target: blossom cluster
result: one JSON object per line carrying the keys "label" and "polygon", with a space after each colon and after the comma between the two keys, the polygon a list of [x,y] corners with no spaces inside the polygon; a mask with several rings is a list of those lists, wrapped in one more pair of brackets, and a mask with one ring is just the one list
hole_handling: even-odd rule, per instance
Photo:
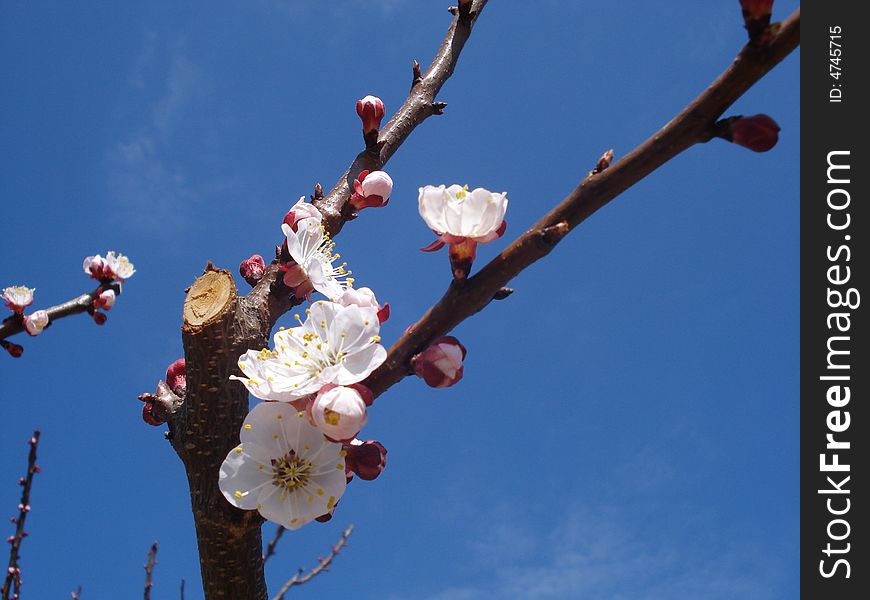
{"label": "blossom cluster", "polygon": [[[389,304],[381,305],[370,287],[354,288],[355,280],[331,240],[321,211],[302,197],[286,214],[281,227],[285,237],[277,261],[285,287],[292,291],[296,302],[312,302],[303,314],[294,314],[295,326],[274,332],[272,347],[247,351],[237,360],[240,374],[229,377],[243,384],[251,395],[261,400],[244,419],[239,445],[231,450],[220,468],[219,486],[226,500],[240,509],[257,510],[265,518],[293,530],[313,520],[328,521],[352,477],[374,480],[386,466],[386,449],[379,441],[357,439],[366,422],[374,394],[363,383],[387,359],[387,352],[381,344],[380,325],[390,317]],[[419,214],[439,238],[425,250],[432,251],[449,244],[451,265],[455,279],[467,278],[478,244],[493,241],[505,233],[506,194],[454,185],[446,186],[419,188]],[[466,349],[455,337],[439,337],[411,360],[411,370],[433,388],[450,387],[462,378]],[[361,171],[354,181],[349,203],[354,211],[387,205],[394,181],[383,171]],[[367,145],[375,144],[384,110],[381,100],[368,96],[356,104]],[[240,274],[254,286],[267,272],[262,256],[254,255],[240,264]],[[326,298],[311,301],[315,292]],[[146,403],[145,413],[152,414]]]}
{"label": "blossom cluster", "polygon": [[[116,289],[120,290],[120,282],[134,274],[136,270],[131,262],[125,255],[109,251],[104,258],[99,255],[85,257],[83,264],[84,272],[101,283],[93,294],[94,300],[88,311],[96,323],[102,325],[106,320],[106,314],[98,312],[100,308],[106,312],[113,307],[116,297]],[[51,324],[53,316],[57,319],[58,313],[45,310],[37,310],[25,315],[25,309],[33,303],[35,288],[19,285],[2,288],[2,300],[13,313],[5,321],[12,320],[17,322],[28,335],[35,336],[40,334]],[[20,357],[23,352],[22,346],[2,339],[2,347],[14,357]]]}

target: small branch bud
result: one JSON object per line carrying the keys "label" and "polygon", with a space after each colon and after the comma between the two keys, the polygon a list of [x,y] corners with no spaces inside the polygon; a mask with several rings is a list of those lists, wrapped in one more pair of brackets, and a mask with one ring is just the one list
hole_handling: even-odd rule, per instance
{"label": "small branch bud", "polygon": [[555,245],[565,237],[570,230],[569,224],[565,221],[562,221],[541,230],[541,236],[544,242],[551,245]]}
{"label": "small branch bud", "polygon": [[511,288],[503,287],[495,293],[493,297],[494,300],[503,300],[509,297],[515,291]]}
{"label": "small branch bud", "polygon": [[315,184],[314,190],[314,194],[310,196],[312,202],[319,200],[323,198],[323,188],[319,182]]}
{"label": "small branch bud", "polygon": [[411,90],[422,80],[422,75],[421,68],[417,60],[414,60],[412,66],[412,79]]}
{"label": "small branch bud", "polygon": [[590,175],[594,175],[602,172],[610,166],[612,161],[614,157],[614,152],[612,148],[603,154],[599,159],[596,165],[590,173]]}
{"label": "small branch bud", "polygon": [[444,102],[437,101],[432,103],[433,114],[438,115],[442,115],[448,103]]}

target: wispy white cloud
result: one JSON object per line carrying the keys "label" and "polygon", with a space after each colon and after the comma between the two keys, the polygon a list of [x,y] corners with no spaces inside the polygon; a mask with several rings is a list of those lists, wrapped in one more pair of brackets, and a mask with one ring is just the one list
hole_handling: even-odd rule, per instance
{"label": "wispy white cloud", "polygon": [[[134,220],[138,229],[143,227],[152,232],[160,230],[171,232],[185,221],[195,207],[207,196],[221,193],[234,186],[235,182],[226,176],[197,178],[193,172],[195,165],[194,152],[181,150],[186,140],[178,139],[179,129],[188,117],[205,104],[211,89],[208,75],[185,53],[182,39],[168,42],[154,32],[145,32],[142,49],[128,76],[129,85],[136,90],[134,103],[143,97],[152,96],[153,100],[141,111],[124,111],[133,114],[128,131],[107,152],[107,181],[112,204],[122,221]],[[197,132],[197,139],[214,141],[216,133],[211,130]]]}
{"label": "wispy white cloud", "polygon": [[784,578],[784,566],[777,557],[767,555],[750,543],[714,548],[704,547],[683,537],[651,540],[624,524],[618,513],[610,509],[578,506],[563,515],[550,530],[538,532],[516,525],[503,525],[494,531],[482,532],[468,542],[476,551],[479,564],[473,583],[466,585],[452,585],[433,593],[413,596],[427,600],[575,600],[671,600],[677,598],[712,600],[740,598],[746,600],[767,600],[782,597],[776,593]]}

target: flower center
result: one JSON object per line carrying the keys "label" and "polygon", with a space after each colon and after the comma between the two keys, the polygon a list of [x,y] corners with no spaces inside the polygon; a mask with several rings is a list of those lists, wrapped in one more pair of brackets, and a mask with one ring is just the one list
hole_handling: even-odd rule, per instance
{"label": "flower center", "polygon": [[276,486],[287,490],[292,491],[298,488],[304,488],[308,483],[314,467],[310,461],[298,458],[294,450],[290,450],[285,456],[279,459],[273,459],[271,462],[273,469],[272,483]]}

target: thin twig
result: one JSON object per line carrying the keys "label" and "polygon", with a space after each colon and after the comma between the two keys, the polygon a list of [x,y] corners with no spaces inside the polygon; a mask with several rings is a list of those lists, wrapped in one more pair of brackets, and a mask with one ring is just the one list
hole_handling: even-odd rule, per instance
{"label": "thin twig", "polygon": [[408,329],[390,349],[386,360],[364,383],[377,396],[409,374],[411,357],[423,350],[437,338],[446,334],[462,321],[483,309],[506,284],[524,269],[548,254],[567,233],[611,200],[669,160],[693,145],[711,140],[710,128],[726,109],[771,69],[798,46],[800,35],[800,12],[799,8],[781,26],[767,46],[746,45],[741,51],[730,67],[699,96],[663,128],[619,161],[598,172],[590,173],[572,193],[472,277],[462,282],[452,282],[443,297],[418,321]]}
{"label": "thin twig", "polygon": [[[93,302],[106,290],[113,290],[117,296],[121,294],[121,283],[116,281],[102,284],[92,291],[45,310],[49,318],[50,325],[59,319],[77,314],[93,312]],[[0,341],[13,335],[24,331],[23,319],[13,317],[0,321]]]}
{"label": "thin twig", "polygon": [[28,455],[28,463],[26,475],[18,480],[23,489],[18,507],[19,515],[11,519],[16,525],[15,533],[7,541],[11,544],[9,561],[3,586],[0,590],[0,599],[7,600],[11,598],[20,598],[20,592],[21,582],[19,561],[20,557],[20,548],[23,538],[28,535],[24,529],[26,518],[30,510],[30,495],[33,478],[36,473],[40,472],[40,467],[36,464],[37,456],[37,448],[41,432],[37,429],[28,441],[30,448]]}
{"label": "thin twig", "polygon": [[150,547],[148,552],[146,564],[144,566],[146,577],[144,587],[144,600],[150,600],[150,593],[153,586],[152,576],[154,567],[156,563],[156,556],[158,548],[157,541],[154,541]]}
{"label": "thin twig", "polygon": [[276,553],[276,548],[277,544],[286,530],[283,526],[279,525],[276,530],[274,535],[272,539],[268,542],[266,551],[262,558],[264,563],[272,556]]}
{"label": "thin twig", "polygon": [[185,598],[185,580],[186,579],[182,578],[180,584],[180,600],[184,600]]}
{"label": "thin twig", "polygon": [[311,570],[307,574],[301,569],[289,580],[284,584],[277,594],[272,600],[283,600],[285,595],[290,588],[297,585],[301,585],[309,581],[320,573],[328,569],[330,564],[333,560],[347,544],[347,541],[354,527],[351,523],[345,530],[338,541],[333,545],[329,554],[325,557],[318,558],[318,565]]}

